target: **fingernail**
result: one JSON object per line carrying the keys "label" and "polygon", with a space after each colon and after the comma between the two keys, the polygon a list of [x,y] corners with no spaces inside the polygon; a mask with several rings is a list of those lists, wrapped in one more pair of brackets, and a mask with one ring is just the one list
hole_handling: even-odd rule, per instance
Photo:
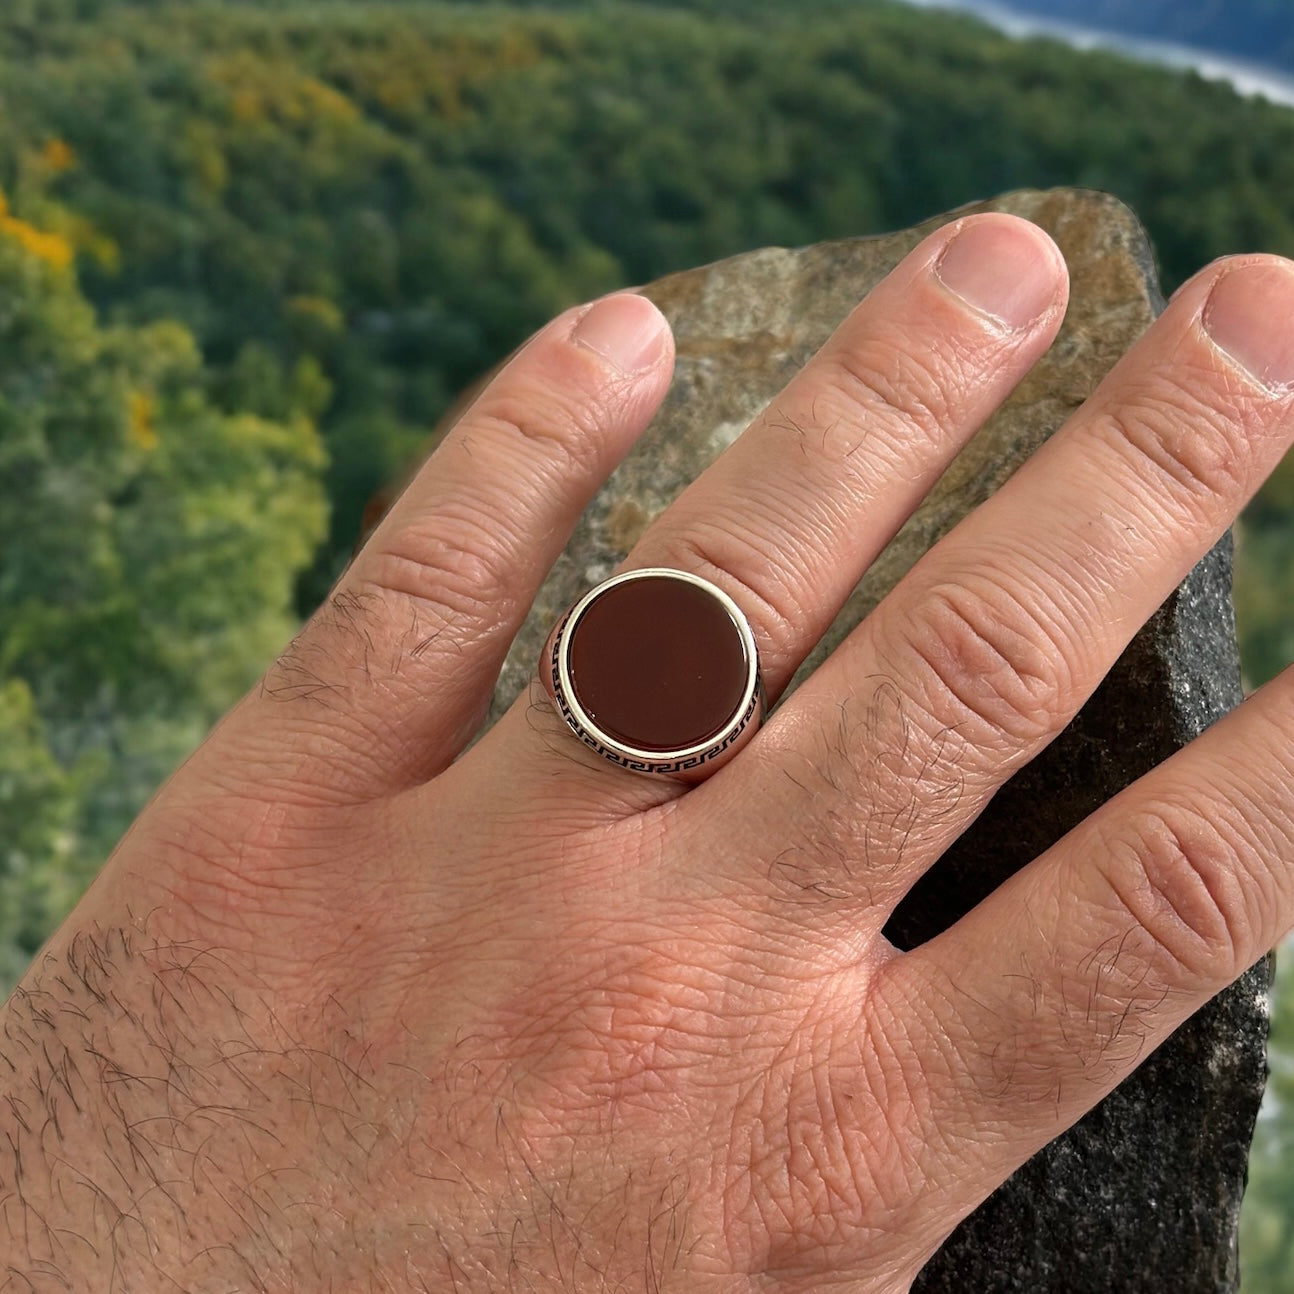
{"label": "fingernail", "polygon": [[1042,239],[1017,223],[989,220],[971,222],[947,245],[934,267],[936,276],[952,292],[970,306],[1013,331],[1024,329],[1043,315],[1056,299],[1059,277],[1057,258]]}
{"label": "fingernail", "polygon": [[669,332],[667,323],[657,308],[645,298],[631,293],[622,293],[597,301],[581,318],[572,335],[573,340],[602,356],[626,374],[636,374],[654,367],[665,355]]}
{"label": "fingernail", "polygon": [[1215,282],[1201,316],[1204,329],[1219,348],[1254,380],[1274,393],[1287,393],[1294,385],[1294,267],[1285,261],[1242,265],[1226,272]]}

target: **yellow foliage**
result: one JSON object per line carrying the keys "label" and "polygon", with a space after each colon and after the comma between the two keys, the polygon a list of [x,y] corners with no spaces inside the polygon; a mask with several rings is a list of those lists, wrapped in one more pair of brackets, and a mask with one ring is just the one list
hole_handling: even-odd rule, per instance
{"label": "yellow foliage", "polygon": [[5,194],[0,190],[0,233],[8,236],[48,263],[60,269],[67,268],[77,253],[84,253],[92,257],[106,270],[114,272],[119,268],[120,254],[118,246],[112,239],[98,231],[86,217],[61,206],[48,207],[43,217],[50,227],[41,229],[12,215]]}
{"label": "yellow foliage", "polygon": [[231,97],[231,111],[236,120],[244,122],[252,122],[264,119],[265,114],[261,95],[255,90],[245,88],[235,90]]}
{"label": "yellow foliage", "polygon": [[329,332],[335,332],[341,329],[344,322],[342,312],[334,302],[324,297],[308,295],[300,295],[290,298],[287,304],[291,311],[321,325]]}
{"label": "yellow foliage", "polygon": [[229,166],[218,131],[212,123],[205,121],[189,121],[184,126],[184,154],[197,192],[208,200],[218,200],[226,191],[230,177]]}
{"label": "yellow foliage", "polygon": [[308,108],[313,110],[314,115],[326,117],[336,121],[349,123],[358,119],[359,112],[356,106],[342,93],[335,88],[313,77],[306,77],[301,84],[298,92]]}
{"label": "yellow foliage", "polygon": [[46,233],[61,239],[71,248],[73,255],[85,255],[97,262],[102,269],[114,274],[120,267],[120,250],[115,241],[97,229],[93,223],[82,214],[60,206],[42,208],[42,220],[46,227]]}
{"label": "yellow foliage", "polygon": [[234,55],[209,59],[206,65],[207,77],[230,92],[230,111],[235,120],[247,123],[274,120],[281,123],[309,126],[324,122],[350,124],[360,117],[359,109],[343,92],[315,77],[304,75],[291,64],[270,61],[244,50]]}
{"label": "yellow foliage", "polygon": [[434,42],[411,31],[398,44],[369,51],[357,51],[346,66],[357,95],[374,101],[391,114],[409,120],[429,110],[446,120],[454,121],[465,115],[464,94],[481,89],[512,72],[533,66],[543,59],[543,51],[528,32],[466,33],[446,36]]}
{"label": "yellow foliage", "polygon": [[97,230],[90,221],[78,215],[73,215],[70,220],[70,227],[67,236],[77,252],[84,252],[98,262],[101,268],[110,273],[116,273],[120,267],[120,248],[113,239]]}
{"label": "yellow foliage", "polygon": [[[410,30],[395,44],[372,50],[358,50],[346,63],[347,88],[362,102],[375,102],[392,115],[411,120],[428,109],[451,121],[465,115],[464,95],[542,60],[544,52],[530,33],[506,31],[499,33],[459,33],[433,41]],[[351,124],[362,116],[355,100],[331,83],[305,74],[291,64],[242,49],[236,53],[209,58],[205,65],[206,76],[229,92],[229,111],[235,120],[249,124],[270,120],[289,125]]]}
{"label": "yellow foliage", "polygon": [[129,442],[136,447],[146,451],[154,450],[158,443],[158,435],[153,421],[155,414],[155,402],[151,393],[146,391],[132,390],[128,396],[128,423],[127,434]]}
{"label": "yellow foliage", "polygon": [[59,173],[72,168],[77,161],[74,149],[65,141],[57,137],[52,137],[46,141],[41,150],[40,157],[46,169],[52,173]]}
{"label": "yellow foliage", "polygon": [[28,251],[58,269],[66,269],[72,261],[73,249],[70,243],[59,234],[41,230],[25,221],[9,214],[6,200],[0,193],[0,233],[16,241]]}

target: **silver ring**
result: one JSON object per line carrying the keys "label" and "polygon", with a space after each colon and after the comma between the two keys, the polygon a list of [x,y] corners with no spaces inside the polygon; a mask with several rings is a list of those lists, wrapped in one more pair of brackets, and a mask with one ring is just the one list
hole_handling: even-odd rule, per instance
{"label": "silver ring", "polygon": [[586,592],[561,619],[547,640],[540,667],[545,688],[570,729],[586,746],[609,761],[634,772],[694,781],[708,776],[742,748],[758,727],[766,707],[755,637],[741,609],[721,588],[698,576],[669,568],[645,568],[614,576]]}

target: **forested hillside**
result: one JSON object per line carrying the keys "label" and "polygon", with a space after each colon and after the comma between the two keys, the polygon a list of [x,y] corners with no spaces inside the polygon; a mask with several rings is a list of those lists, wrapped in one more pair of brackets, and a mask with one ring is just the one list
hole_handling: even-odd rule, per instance
{"label": "forested hillside", "polygon": [[1146,217],[1170,287],[1214,253],[1248,245],[1294,250],[1294,118],[1241,100],[1223,87],[1049,44],[1014,45],[974,22],[883,6],[825,4],[813,23],[776,6],[748,6],[739,21],[717,0],[691,6],[529,7],[330,3],[275,5],[31,0],[38,18],[0,20],[7,61],[1,86],[0,183],[18,211],[63,232],[75,245],[81,282],[91,299],[114,320],[179,319],[196,335],[210,369],[210,393],[223,409],[318,418],[331,458],[332,533],[304,597],[316,595],[351,542],[362,501],[416,446],[453,391],[560,306],[595,291],[764,243],[793,243],[904,225],[933,211],[1019,184],[1085,183],[1117,191]]}
{"label": "forested hillside", "polygon": [[1007,8],[1071,21],[1132,36],[1152,37],[1205,49],[1225,52],[1294,72],[1294,0],[1004,0]]}

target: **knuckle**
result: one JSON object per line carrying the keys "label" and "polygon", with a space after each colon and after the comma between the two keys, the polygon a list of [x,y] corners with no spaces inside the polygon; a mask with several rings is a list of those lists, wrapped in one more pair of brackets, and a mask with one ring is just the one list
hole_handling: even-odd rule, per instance
{"label": "knuckle", "polygon": [[1127,915],[1146,943],[1148,958],[1166,968],[1169,980],[1216,982],[1220,987],[1244,969],[1249,943],[1244,880],[1248,867],[1246,846],[1224,816],[1197,806],[1169,803],[1143,808],[1104,846],[1102,872],[1116,908]]}
{"label": "knuckle", "polygon": [[[813,621],[813,609],[800,594],[808,579],[788,570],[788,555],[769,542],[761,542],[759,533],[746,533],[734,519],[721,525],[701,519],[675,538],[667,563],[707,579],[722,588],[741,608],[754,629],[762,653],[783,650],[798,639],[804,625]],[[758,580],[745,578],[742,573],[763,573]]]}
{"label": "knuckle", "polygon": [[453,623],[459,633],[477,631],[508,623],[516,593],[507,566],[506,554],[514,546],[506,536],[502,518],[477,516],[470,507],[443,507],[398,531],[357,564],[357,578],[367,591],[408,599],[435,624]]}
{"label": "knuckle", "polygon": [[952,729],[973,743],[1028,745],[1049,737],[1068,720],[1077,698],[1076,669],[1070,659],[1071,646],[1057,615],[1046,615],[1046,600],[1040,593],[1031,606],[1003,584],[982,577],[959,582],[945,581],[926,591],[914,622],[905,630],[903,648],[919,669],[914,700],[943,729]]}
{"label": "knuckle", "polygon": [[522,389],[491,391],[470,417],[467,440],[480,433],[498,441],[506,452],[511,448],[552,461],[551,471],[562,479],[585,479],[600,475],[603,462],[604,426],[616,390],[614,386],[593,398],[584,400],[560,396],[553,392]]}
{"label": "knuckle", "polygon": [[1133,460],[1140,478],[1148,467],[1156,494],[1161,497],[1166,486],[1173,498],[1193,513],[1210,508],[1213,500],[1240,496],[1248,491],[1249,469],[1234,417],[1185,383],[1173,385],[1158,383],[1138,397],[1103,410],[1103,433]]}
{"label": "knuckle", "polygon": [[955,418],[956,395],[968,385],[968,359],[955,350],[941,351],[875,341],[861,352],[843,346],[832,354],[829,363],[829,384],[845,398],[851,408],[862,407],[873,415],[880,410],[899,420],[909,432],[915,431],[924,440],[939,445],[946,440],[945,430]]}

